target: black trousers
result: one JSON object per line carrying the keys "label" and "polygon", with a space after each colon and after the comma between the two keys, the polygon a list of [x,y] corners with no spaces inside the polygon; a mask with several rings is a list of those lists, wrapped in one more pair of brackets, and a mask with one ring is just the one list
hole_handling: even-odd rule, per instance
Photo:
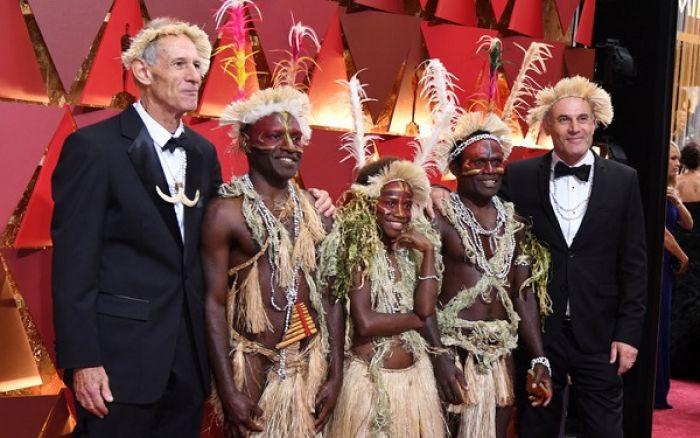
{"label": "black trousers", "polygon": [[83,409],[76,400],[77,424],[72,437],[103,437],[108,438],[135,437],[199,437],[201,426],[205,396],[198,368],[194,347],[184,312],[179,329],[175,358],[165,392],[157,402],[149,404],[107,403],[109,413],[101,419]]}
{"label": "black trousers", "polygon": [[[545,353],[550,361],[553,372],[553,399],[547,408],[533,408],[527,399],[527,395],[521,389],[518,393],[518,432],[520,438],[554,438],[559,437],[564,401],[562,394],[567,382],[567,374],[571,376],[571,391],[575,409],[580,419],[585,437],[596,438],[622,438],[623,386],[621,377],[617,375],[617,363],[609,364],[609,351],[602,353],[585,353],[580,350],[575,340],[569,323],[564,328],[556,340],[545,348]],[[518,366],[519,375],[517,388],[524,388],[525,379],[524,374],[529,367],[529,359],[523,360],[523,354],[519,354],[520,358]]]}

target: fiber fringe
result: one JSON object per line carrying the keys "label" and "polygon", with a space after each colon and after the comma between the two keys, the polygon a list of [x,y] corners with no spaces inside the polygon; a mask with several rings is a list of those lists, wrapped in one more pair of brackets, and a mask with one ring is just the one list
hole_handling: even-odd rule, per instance
{"label": "fiber fringe", "polygon": [[457,356],[455,361],[458,368],[464,371],[464,377],[468,387],[466,392],[463,391],[463,398],[467,401],[461,405],[448,405],[448,412],[461,414],[458,438],[492,438],[496,436],[495,424],[496,420],[496,408],[513,405],[514,397],[512,379],[506,362],[507,356],[503,356],[497,361],[493,363],[493,367],[478,373],[473,356],[470,352],[463,367]]}
{"label": "fiber fringe", "polygon": [[371,379],[368,364],[356,357],[346,360],[345,366],[344,383],[331,419],[323,434],[328,437],[339,438],[372,437],[377,438],[402,438],[445,437],[445,428],[439,398],[431,365],[426,355],[422,355],[415,364],[408,368],[397,370],[381,369],[382,376],[391,407],[390,414],[390,422],[384,430],[372,434],[370,420],[375,415],[377,390]]}

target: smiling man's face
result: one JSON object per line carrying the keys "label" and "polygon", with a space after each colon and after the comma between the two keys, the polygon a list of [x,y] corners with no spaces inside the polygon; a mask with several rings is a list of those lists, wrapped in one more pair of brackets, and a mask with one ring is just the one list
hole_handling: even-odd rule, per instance
{"label": "smiling man's face", "polygon": [[261,118],[245,128],[241,134],[240,145],[248,153],[249,165],[270,176],[286,179],[292,178],[298,170],[305,144],[300,126],[296,118],[287,113],[275,113]]}
{"label": "smiling man's face", "polygon": [[451,166],[451,170],[458,180],[458,190],[461,195],[473,198],[489,198],[496,195],[501,186],[502,176],[504,172],[504,156],[502,146],[496,140],[487,138],[478,141],[466,147],[459,157]]}
{"label": "smiling man's face", "polygon": [[559,157],[568,165],[574,165],[583,158],[592,145],[595,128],[595,119],[589,102],[579,97],[567,97],[560,100],[552,105],[544,121],[543,126],[545,133],[551,136],[554,149]]}

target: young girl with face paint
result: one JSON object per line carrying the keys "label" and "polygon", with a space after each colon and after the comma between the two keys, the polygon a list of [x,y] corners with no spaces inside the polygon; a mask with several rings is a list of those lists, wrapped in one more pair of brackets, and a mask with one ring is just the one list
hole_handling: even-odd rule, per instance
{"label": "young girl with face paint", "polygon": [[334,437],[350,437],[380,434],[405,437],[444,436],[444,429],[436,383],[427,354],[427,344],[420,334],[425,319],[434,314],[441,269],[438,238],[428,222],[416,213],[427,198],[429,191],[428,181],[423,170],[412,163],[395,159],[383,159],[364,167],[346,197],[347,202],[339,211],[333,229],[322,245],[320,272],[321,284],[329,287],[337,299],[342,300],[349,316],[346,325],[346,358],[344,384],[326,433]]}

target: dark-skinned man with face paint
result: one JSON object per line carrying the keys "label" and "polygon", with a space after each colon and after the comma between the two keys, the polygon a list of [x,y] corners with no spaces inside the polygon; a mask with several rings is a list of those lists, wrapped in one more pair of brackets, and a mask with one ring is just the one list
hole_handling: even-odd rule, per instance
{"label": "dark-skinned man with face paint", "polygon": [[322,244],[320,268],[320,282],[323,287],[329,286],[335,298],[344,304],[347,316],[346,331],[350,344],[346,352],[344,383],[332,418],[325,432],[326,436],[343,438],[377,436],[414,438],[444,436],[444,427],[437,387],[428,355],[428,345],[419,332],[424,327],[424,320],[434,314],[441,269],[438,235],[419,212],[429,196],[429,184],[423,169],[413,163],[393,158],[384,158],[361,167],[355,182],[345,196],[345,203],[339,210],[332,230]]}
{"label": "dark-skinned man with face paint", "polygon": [[342,307],[323,298],[315,284],[316,248],[326,234],[323,221],[313,206],[313,199],[292,181],[312,133],[307,120],[310,109],[308,96],[290,87],[261,89],[248,98],[229,105],[221,117],[221,125],[232,125],[231,134],[233,141],[247,154],[249,173],[220,187],[217,198],[211,202],[205,214],[202,231],[202,255],[206,286],[205,309],[209,348],[215,383],[214,406],[227,436],[312,437],[324,426],[334,405],[342,383],[343,326]]}
{"label": "dark-skinned man with face paint", "polygon": [[547,405],[551,397],[551,379],[541,341],[538,297],[533,290],[532,259],[527,249],[524,226],[515,213],[512,203],[503,202],[498,196],[506,160],[510,150],[509,127],[494,114],[473,112],[463,114],[457,121],[452,140],[443,152],[443,168],[448,168],[457,179],[457,191],[450,194],[444,205],[444,211],[436,215],[434,225],[441,235],[444,278],[438,301],[438,313],[426,321],[426,335],[434,348],[448,348],[445,352],[436,356],[433,362],[441,396],[449,405],[448,412],[460,415],[449,419],[455,435],[461,437],[505,437],[514,399],[511,352],[517,345],[519,335],[534,358],[532,366],[531,401],[533,405]]}

